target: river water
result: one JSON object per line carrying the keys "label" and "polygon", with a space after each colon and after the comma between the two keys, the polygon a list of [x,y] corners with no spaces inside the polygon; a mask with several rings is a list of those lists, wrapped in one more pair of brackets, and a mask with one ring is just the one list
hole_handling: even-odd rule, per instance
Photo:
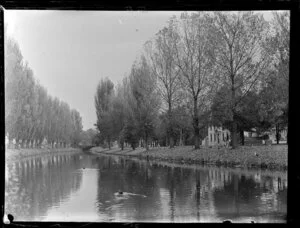
{"label": "river water", "polygon": [[[287,172],[251,171],[195,165],[183,165],[169,164],[162,162],[152,162],[109,155],[90,155],[79,153],[58,153],[51,155],[37,156],[6,164],[5,187],[5,213],[13,215],[16,221],[70,221],[101,222],[218,222],[229,219],[235,222],[249,222],[253,220],[257,222],[284,222],[287,210]],[[122,191],[121,196],[117,191]]]}

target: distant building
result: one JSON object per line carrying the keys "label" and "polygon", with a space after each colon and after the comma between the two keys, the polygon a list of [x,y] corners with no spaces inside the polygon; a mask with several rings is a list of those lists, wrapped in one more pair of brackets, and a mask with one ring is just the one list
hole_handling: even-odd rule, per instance
{"label": "distant building", "polygon": [[[286,128],[280,131],[280,138],[279,143],[286,143],[287,139],[287,128]],[[272,140],[272,143],[275,144],[277,143],[276,136],[276,129],[275,127],[271,129],[268,135],[269,135],[269,139]]]}
{"label": "distant building", "polygon": [[[202,145],[205,146],[224,146],[229,144],[230,138],[230,132],[228,129],[221,127],[210,125],[207,130],[207,135],[202,141]],[[245,142],[245,145],[254,145],[265,144],[267,140],[262,140],[257,137],[261,137],[260,136],[255,128],[252,128],[252,129],[248,131],[244,131]],[[276,130],[277,129],[273,128],[271,130],[263,133],[268,135],[271,144],[275,144],[277,143],[276,136]],[[280,131],[280,139],[279,143],[286,143],[287,139],[287,128],[286,128]]]}
{"label": "distant building", "polygon": [[244,131],[244,136],[249,138],[253,138],[258,136],[258,135],[255,128],[253,128],[249,131]]}
{"label": "distant building", "polygon": [[229,130],[222,127],[210,126],[208,128],[208,133],[206,137],[202,140],[202,145],[207,146],[224,146],[228,144],[230,139],[230,132]]}

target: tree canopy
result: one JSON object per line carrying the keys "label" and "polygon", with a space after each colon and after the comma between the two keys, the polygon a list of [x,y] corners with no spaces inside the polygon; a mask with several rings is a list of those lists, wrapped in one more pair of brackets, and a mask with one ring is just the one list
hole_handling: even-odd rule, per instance
{"label": "tree canopy", "polygon": [[44,87],[39,83],[35,79],[33,71],[24,60],[17,42],[11,38],[6,36],[5,39],[5,123],[5,133],[8,135],[10,143],[14,138],[18,144],[20,143],[21,147],[40,147],[44,139],[53,147],[77,146],[80,140],[79,136],[82,129],[82,120],[78,111],[71,109],[68,104],[60,100],[49,95]]}
{"label": "tree canopy", "polygon": [[[254,127],[259,133],[276,126],[280,131],[287,126],[288,101],[289,26],[289,13],[273,13],[272,21],[266,21],[261,13],[247,12],[209,12],[183,13],[178,19],[175,15],[169,19],[166,26],[157,32],[154,37],[146,42],[141,57],[133,64],[130,72],[116,90],[111,82],[107,82],[111,91],[108,100],[103,89],[101,94],[103,103],[110,102],[110,110],[106,111],[108,119],[102,125],[102,134],[108,136],[123,143],[128,142],[134,149],[138,142],[148,148],[148,143],[153,141],[172,147],[176,145],[193,144],[195,148],[199,148],[201,139],[205,138],[208,125],[223,126],[231,131],[232,146],[236,148],[238,136],[244,136],[243,131],[251,131]],[[101,80],[97,88],[106,88]],[[96,104],[97,114],[102,109]],[[99,116],[98,121],[104,117]]]}

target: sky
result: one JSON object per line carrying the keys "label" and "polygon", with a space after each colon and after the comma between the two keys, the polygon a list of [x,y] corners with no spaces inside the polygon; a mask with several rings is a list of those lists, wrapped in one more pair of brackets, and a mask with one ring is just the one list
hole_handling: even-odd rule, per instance
{"label": "sky", "polygon": [[77,11],[23,10],[5,10],[4,21],[8,28],[7,34],[16,40],[20,47],[23,57],[33,71],[38,82],[45,87],[50,95],[68,103],[70,107],[79,111],[82,117],[83,129],[93,128],[96,121],[96,113],[94,105],[94,97],[98,82],[103,78],[108,77],[115,84],[121,81],[124,76],[130,72],[131,66],[142,50],[144,43],[153,37],[161,29],[165,26],[169,18],[173,15],[180,15],[181,11],[122,11]]}

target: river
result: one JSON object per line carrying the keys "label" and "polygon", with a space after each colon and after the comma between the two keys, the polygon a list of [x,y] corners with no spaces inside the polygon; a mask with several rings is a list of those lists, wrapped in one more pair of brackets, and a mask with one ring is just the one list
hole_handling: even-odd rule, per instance
{"label": "river", "polygon": [[[287,210],[287,172],[250,171],[195,165],[179,165],[146,161],[109,155],[91,155],[80,153],[56,153],[52,155],[37,156],[6,164],[5,187],[5,212],[13,215],[16,221],[72,221],[95,222],[218,222],[229,219],[235,222],[249,222],[253,220],[257,222],[284,222]],[[124,194],[116,194],[121,190]]]}

